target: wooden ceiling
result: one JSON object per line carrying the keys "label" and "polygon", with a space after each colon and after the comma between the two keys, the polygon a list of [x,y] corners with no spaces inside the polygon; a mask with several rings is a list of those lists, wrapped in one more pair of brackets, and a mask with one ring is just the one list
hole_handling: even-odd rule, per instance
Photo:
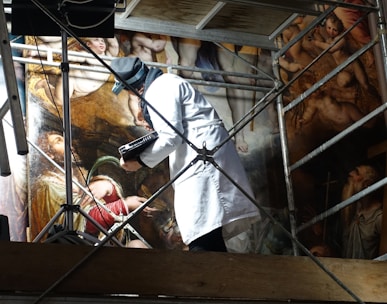
{"label": "wooden ceiling", "polygon": [[121,12],[116,13],[115,20],[115,28],[120,29],[160,34],[178,37],[191,38],[207,41],[227,42],[239,45],[249,45],[273,50],[277,49],[275,39],[284,27],[290,23],[298,14],[307,15],[319,15],[327,6],[334,5],[345,6],[351,8],[368,9],[364,6],[349,4],[353,1],[325,0],[227,0],[220,1],[208,0],[126,0]]}
{"label": "wooden ceiling", "polygon": [[[278,50],[275,40],[284,28],[299,14],[315,16],[319,15],[330,6],[338,6],[368,11],[373,9],[370,4],[366,5],[358,5],[359,1],[349,0],[226,0],[220,1],[212,0],[117,0],[117,9],[114,20],[114,28],[119,29],[159,34],[177,37],[198,39],[204,41],[227,42],[239,45],[249,45],[271,50]],[[17,0],[36,3],[44,2],[48,0]],[[6,8],[11,5],[12,0],[3,0]],[[54,3],[64,3],[69,0],[53,0]]]}

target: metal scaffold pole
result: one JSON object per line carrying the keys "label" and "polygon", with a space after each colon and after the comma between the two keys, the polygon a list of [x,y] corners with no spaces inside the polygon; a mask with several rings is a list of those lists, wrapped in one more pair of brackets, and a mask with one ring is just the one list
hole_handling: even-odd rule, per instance
{"label": "metal scaffold pole", "polygon": [[11,174],[11,173],[5,139],[4,131],[2,121],[3,117],[10,111],[12,120],[17,150],[18,154],[23,155],[28,154],[28,145],[27,143],[23,117],[18,89],[12,56],[4,9],[3,1],[0,1],[0,35],[1,39],[0,48],[1,60],[7,91],[7,99],[0,109],[0,172],[3,177]]}

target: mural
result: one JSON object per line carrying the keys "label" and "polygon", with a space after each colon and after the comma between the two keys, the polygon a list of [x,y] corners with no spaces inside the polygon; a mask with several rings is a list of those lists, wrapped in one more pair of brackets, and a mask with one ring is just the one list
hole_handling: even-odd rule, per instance
{"label": "mural", "polygon": [[[159,63],[165,72],[177,73],[191,80],[216,108],[230,132],[235,132],[233,139],[249,177],[257,201],[262,209],[288,229],[290,213],[286,191],[278,122],[275,100],[263,109],[256,107],[273,87],[277,74],[284,85],[289,84],[283,95],[284,106],[289,104],[371,40],[366,22],[361,23],[329,50],[327,45],[339,38],[341,33],[351,26],[359,13],[352,10],[338,9],[289,49],[278,61],[278,70],[274,64],[270,51],[253,47],[222,44],[144,33],[118,30],[114,38],[106,39],[96,37],[84,38],[84,43],[108,63],[113,56],[137,56],[146,62]],[[85,55],[85,49],[73,38],[68,38],[69,62],[76,66],[69,71],[69,92],[71,109],[72,141],[73,204],[85,211],[86,215],[73,211],[75,228],[88,233],[91,240],[104,235],[89,222],[88,215],[106,230],[114,229],[137,204],[157,191],[169,181],[167,160],[153,169],[144,168],[135,173],[126,173],[118,165],[118,147],[144,134],[144,130],[136,126],[129,106],[127,92],[116,95],[111,92],[114,76],[103,71],[100,61]],[[49,232],[48,237],[52,237],[65,226],[66,183],[61,167],[63,163],[63,88],[60,67],[62,47],[60,37],[26,37],[26,44],[48,47],[58,52],[25,51],[24,56],[33,59],[46,60],[57,65],[28,64],[26,85],[27,105],[27,122],[29,140],[37,146],[28,155],[29,172],[28,185],[29,226],[28,239],[35,240],[42,230]],[[385,160],[384,152],[372,153],[374,147],[385,139],[385,118],[379,115],[291,173],[295,199],[295,216],[298,227],[384,176]],[[373,53],[370,49],[300,103],[285,114],[290,163],[294,163],[363,117],[382,104]],[[350,258],[373,258],[379,255],[380,234],[382,222],[382,193],[377,192],[327,217],[323,220],[299,231],[297,237],[314,255]],[[180,238],[173,211],[173,187],[167,187],[149,207],[153,210],[151,218],[146,210],[134,218],[115,238],[124,246],[144,246],[144,241],[154,248],[178,250],[186,249]],[[266,216],[249,231],[226,244],[231,251],[265,254],[292,255],[292,242],[279,227]],[[301,16],[282,32],[279,42],[284,45],[296,37],[313,19],[309,16]],[[302,70],[325,50],[324,55],[303,74]],[[98,198],[96,204],[83,192],[86,188]],[[58,220],[49,226],[50,219],[58,215]],[[97,182],[101,193],[92,192]],[[171,69],[176,65],[181,65],[183,69]]]}
{"label": "mural", "polygon": [[[384,117],[379,116],[363,125],[304,165],[292,172],[298,225],[307,222],[317,215],[331,208],[343,200],[360,191],[385,174],[384,170],[385,156],[381,153],[370,153],[373,147],[385,139]],[[359,120],[382,104],[381,97],[379,93],[375,62],[372,51],[368,51],[347,66],[326,83],[286,114],[286,124],[289,147],[290,162],[294,163]],[[340,35],[359,18],[359,11],[337,9],[320,24],[290,48],[288,52],[279,60],[281,77],[285,83],[291,82],[300,69],[308,65],[325,50],[325,54],[288,88],[284,96],[284,103],[287,105],[337,67],[363,46],[370,41],[370,35],[366,24],[361,23],[339,40]],[[382,222],[381,217],[382,196],[375,192],[372,197],[368,197],[315,224],[309,229],[305,229],[299,233],[300,240],[316,255],[352,258],[374,258],[378,256]],[[283,42],[291,41],[312,20],[307,15],[296,19],[283,33]],[[338,42],[328,50],[329,45],[334,41]]]}
{"label": "mural", "polygon": [[[146,130],[136,127],[128,105],[128,93],[124,92],[117,96],[111,92],[114,78],[110,74],[92,70],[86,71],[74,69],[69,75],[69,92],[71,107],[73,176],[80,185],[73,186],[73,205],[78,205],[104,228],[108,230],[116,223],[122,222],[127,212],[134,209],[130,197],[149,197],[167,181],[168,171],[163,163],[151,173],[146,170],[130,174],[120,168],[118,162],[118,147],[144,134]],[[60,213],[58,222],[66,228],[66,224],[61,220],[67,212],[59,209],[66,200],[66,186],[65,177],[59,168],[55,168],[47,159],[52,159],[63,168],[64,152],[64,139],[62,135],[63,115],[62,81],[58,67],[43,68],[39,65],[29,65],[28,96],[28,124],[34,127],[29,130],[29,136],[42,151],[32,151],[30,155],[31,174],[30,179],[30,224],[31,240],[40,239],[39,232],[43,229],[49,231],[63,228],[56,225],[48,226],[49,220]],[[138,235],[144,238],[152,247],[165,248],[179,248],[183,246],[174,219],[171,189],[166,191],[153,203],[152,208],[157,208],[157,216],[151,219],[144,215],[139,215],[119,239],[127,246],[131,228],[142,231],[137,234],[131,235],[131,239],[137,239]],[[118,42],[124,38],[117,34],[117,38],[106,39],[98,38],[85,38],[85,43],[99,55],[112,56],[124,56],[124,44]],[[69,61],[84,67],[96,67],[96,59],[73,57],[71,51],[83,53],[80,44],[73,38],[68,40]],[[74,228],[98,237],[98,231],[88,223],[88,219],[77,212],[74,221]],[[95,177],[99,183],[98,188],[101,192],[101,178],[114,185],[114,191],[117,196],[116,200],[112,200],[110,196],[92,191]],[[37,37],[38,44],[44,43],[50,47],[59,47],[59,54],[54,55],[54,60],[60,60],[60,47],[58,37]],[[84,195],[85,188],[94,194],[96,198],[102,201],[99,205],[92,204],[90,198]],[[35,59],[39,54],[31,52],[25,55]],[[106,205],[113,212],[108,212],[102,207]],[[32,37],[27,37],[28,42],[33,44]]]}

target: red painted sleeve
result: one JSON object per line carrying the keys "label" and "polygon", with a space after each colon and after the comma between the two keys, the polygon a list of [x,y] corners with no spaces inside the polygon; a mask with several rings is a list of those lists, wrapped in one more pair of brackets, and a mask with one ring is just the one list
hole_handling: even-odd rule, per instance
{"label": "red painted sleeve", "polygon": [[[115,220],[113,216],[108,213],[105,209],[98,205],[97,205],[91,209],[88,214],[99,224],[107,230],[114,224]],[[116,215],[121,215],[119,214],[127,215],[128,213],[126,207],[123,202],[123,200],[119,198],[117,193],[114,188],[113,193],[109,196],[103,197],[106,203],[105,205],[110,211]],[[97,227],[87,219],[85,230],[85,232],[93,235],[97,235],[99,231]]]}

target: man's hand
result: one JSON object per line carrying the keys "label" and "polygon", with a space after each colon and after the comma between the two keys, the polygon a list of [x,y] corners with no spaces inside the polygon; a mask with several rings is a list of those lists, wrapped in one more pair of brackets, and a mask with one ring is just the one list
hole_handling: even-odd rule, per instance
{"label": "man's hand", "polygon": [[120,161],[120,166],[126,171],[132,172],[136,171],[142,167],[142,165],[138,162],[135,160],[130,160],[124,161],[124,160],[121,156]]}
{"label": "man's hand", "polygon": [[105,196],[109,196],[113,193],[114,189],[114,187],[111,181],[107,179],[102,179],[98,180],[92,180],[88,186],[88,188],[93,196],[85,195],[80,204],[81,207],[84,208],[90,205],[94,204],[94,199],[99,200],[103,199]]}
{"label": "man's hand", "polygon": [[[124,202],[127,208],[130,212],[136,209],[148,199],[144,197],[134,196],[129,196],[124,199]],[[153,214],[158,211],[159,211],[157,208],[146,206],[142,211],[145,216],[148,217],[153,217]]]}

